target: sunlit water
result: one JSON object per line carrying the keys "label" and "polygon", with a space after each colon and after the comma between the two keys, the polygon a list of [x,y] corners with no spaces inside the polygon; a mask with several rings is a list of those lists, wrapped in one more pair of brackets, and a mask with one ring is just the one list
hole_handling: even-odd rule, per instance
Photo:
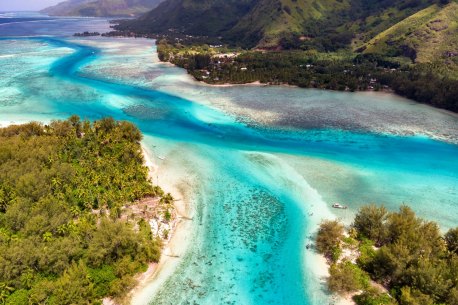
{"label": "sunlit water", "polygon": [[[75,32],[108,30],[106,21],[99,19],[67,18],[61,19],[13,14],[0,17],[0,84],[0,123],[5,124],[33,120],[48,121],[77,114],[84,118],[95,119],[107,116],[135,122],[145,134],[144,144],[162,172],[155,179],[181,192],[182,199],[192,203],[185,250],[180,252],[171,269],[161,271],[167,275],[147,286],[135,300],[136,304],[328,304],[330,300],[316,269],[316,261],[312,251],[305,248],[310,235],[323,218],[339,217],[348,223],[352,215],[361,205],[373,202],[383,204],[393,210],[405,203],[411,205],[419,215],[439,222],[444,230],[458,224],[458,145],[458,118],[450,114],[391,95],[370,93],[345,93],[278,87],[212,87],[194,82],[184,71],[158,61],[152,41],[145,40],[96,38],[78,39],[70,37]],[[347,211],[330,211],[329,207],[335,201],[350,206]]]}

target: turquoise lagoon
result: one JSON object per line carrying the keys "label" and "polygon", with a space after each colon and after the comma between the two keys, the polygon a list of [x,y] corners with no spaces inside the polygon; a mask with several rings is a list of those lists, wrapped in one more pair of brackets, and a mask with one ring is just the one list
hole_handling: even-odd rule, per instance
{"label": "turquoise lagoon", "polygon": [[[76,114],[92,120],[107,116],[135,122],[145,134],[144,145],[159,170],[154,179],[191,205],[180,212],[193,220],[183,220],[184,238],[170,245],[164,258],[167,262],[157,278],[142,289],[133,300],[135,304],[327,304],[333,301],[326,292],[316,254],[305,248],[318,223],[325,218],[338,217],[348,223],[353,213],[363,204],[375,202],[394,210],[403,204],[409,204],[420,216],[439,222],[443,231],[458,224],[458,118],[454,115],[389,94],[331,92],[293,88],[252,86],[213,87],[195,82],[183,70],[158,62],[153,41],[140,39],[72,38],[71,34],[85,30],[107,30],[107,21],[97,19],[36,17],[33,21],[14,15],[18,20],[0,23],[0,124],[37,120],[46,122]],[[334,201],[349,205],[348,211],[331,211],[329,207]]]}

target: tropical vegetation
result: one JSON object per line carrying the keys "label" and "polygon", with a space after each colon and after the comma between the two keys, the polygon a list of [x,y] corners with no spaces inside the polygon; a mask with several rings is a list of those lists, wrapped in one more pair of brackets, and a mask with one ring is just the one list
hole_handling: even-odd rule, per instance
{"label": "tropical vegetation", "polygon": [[140,146],[141,134],[133,124],[106,118],[91,123],[73,116],[63,121],[52,121],[49,125],[33,122],[22,125],[13,125],[0,130],[0,304],[100,304],[103,297],[122,298],[135,285],[134,274],[146,270],[147,263],[159,261],[162,239],[153,235],[147,221],[133,217],[122,217],[124,207],[137,200],[147,197],[171,197],[149,181]]}
{"label": "tropical vegetation", "polygon": [[[393,305],[437,305],[442,304],[453,305],[458,304],[458,227],[451,229],[443,236],[437,224],[417,217],[411,208],[402,205],[398,212],[388,212],[383,206],[369,205],[361,208],[356,215],[353,223],[347,232],[343,232],[343,225],[338,221],[325,221],[321,223],[316,240],[316,249],[327,257],[331,265],[328,286],[331,291],[341,294],[351,293],[357,305],[378,305],[382,304]],[[357,254],[355,255],[343,255],[342,252]]]}
{"label": "tropical vegetation", "polygon": [[163,61],[168,61],[185,69],[198,80],[213,84],[231,83],[240,84],[258,81],[267,84],[289,84],[301,87],[348,91],[373,90],[391,90],[401,95],[417,101],[456,112],[458,112],[458,78],[452,77],[453,73],[444,70],[443,65],[431,63],[421,63],[413,64],[409,58],[403,57],[390,57],[377,54],[361,54],[343,50],[325,53],[314,50],[294,50],[272,51],[244,50],[219,46],[200,45],[177,43],[172,43],[165,39],[157,41],[159,58]]}
{"label": "tropical vegetation", "polygon": [[458,2],[454,0],[318,0],[260,0],[226,1],[166,0],[155,9],[137,19],[121,21],[110,35],[144,36],[158,39],[158,49],[161,60],[169,61],[187,69],[197,79],[211,84],[228,83],[247,83],[256,81],[269,84],[289,84],[304,87],[338,90],[391,90],[398,94],[417,101],[453,111],[458,111],[457,89],[458,85]]}

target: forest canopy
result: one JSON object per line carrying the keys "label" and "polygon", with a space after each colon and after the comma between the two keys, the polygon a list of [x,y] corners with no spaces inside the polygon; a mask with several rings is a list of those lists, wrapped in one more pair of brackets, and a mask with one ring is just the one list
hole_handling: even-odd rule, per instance
{"label": "forest canopy", "polygon": [[123,206],[148,196],[163,196],[162,190],[149,181],[140,146],[142,135],[133,124],[106,118],[92,123],[73,115],[68,120],[54,121],[47,125],[35,122],[22,125],[15,125],[0,129],[0,304],[100,304],[103,297],[121,298],[133,287],[135,274],[146,269],[147,263],[158,261],[160,256],[161,240],[152,236],[150,225],[142,219],[120,220]]}
{"label": "forest canopy", "polygon": [[[438,224],[417,217],[411,208],[402,205],[398,212],[388,212],[383,206],[369,205],[361,208],[356,215],[352,224],[346,235],[342,229],[343,225],[337,221],[324,221],[320,226],[316,241],[317,250],[325,255],[331,263],[328,286],[331,291],[342,294],[350,293],[354,295],[355,302],[359,305],[440,305],[458,305],[458,228],[450,229],[445,235],[441,235]],[[343,252],[357,255],[342,255]]]}

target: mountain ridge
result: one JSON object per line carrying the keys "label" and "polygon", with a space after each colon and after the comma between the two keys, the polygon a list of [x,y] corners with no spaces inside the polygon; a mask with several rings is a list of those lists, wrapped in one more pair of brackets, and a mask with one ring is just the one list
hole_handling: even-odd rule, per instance
{"label": "mountain ridge", "polygon": [[[188,35],[195,35],[215,37],[222,37],[223,41],[232,45],[237,45],[247,48],[274,48],[317,49],[321,51],[333,51],[344,46],[354,48],[362,46],[372,38],[408,17],[434,4],[446,5],[450,0],[292,0],[249,0],[237,1],[207,0],[203,1],[191,0],[167,0],[151,11],[136,20],[126,21],[118,26],[118,30],[127,30],[140,33],[172,33],[176,32]],[[335,47],[329,46],[338,43]]]}
{"label": "mountain ridge", "polygon": [[441,6],[434,4],[412,15],[382,32],[373,38],[364,45],[363,53],[391,54],[396,55],[406,49],[416,51],[411,57],[416,63],[422,63],[433,62],[438,58],[446,56],[451,57],[458,55],[458,3],[452,2],[447,5]]}
{"label": "mountain ridge", "polygon": [[58,16],[74,16],[97,17],[131,17],[138,16],[151,10],[157,7],[163,0],[67,0],[50,7],[45,8],[41,12],[49,15]]}

